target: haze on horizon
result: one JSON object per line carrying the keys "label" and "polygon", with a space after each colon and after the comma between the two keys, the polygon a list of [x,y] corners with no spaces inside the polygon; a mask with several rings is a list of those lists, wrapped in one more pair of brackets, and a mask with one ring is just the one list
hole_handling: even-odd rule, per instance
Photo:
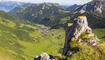
{"label": "haze on horizon", "polygon": [[22,2],[35,3],[41,3],[45,2],[54,3],[58,3],[62,5],[67,5],[80,4],[84,4],[92,0],[0,0],[1,2],[4,1],[15,1]]}

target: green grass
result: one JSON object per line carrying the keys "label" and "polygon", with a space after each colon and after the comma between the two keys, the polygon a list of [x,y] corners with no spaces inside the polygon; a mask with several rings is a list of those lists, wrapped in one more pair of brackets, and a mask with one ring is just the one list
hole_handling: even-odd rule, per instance
{"label": "green grass", "polygon": [[93,30],[96,35],[100,38],[104,37],[105,35],[105,28],[101,28],[99,29],[95,29]]}
{"label": "green grass", "polygon": [[[63,46],[65,34],[63,29],[53,29],[48,31],[50,32],[46,32],[46,30],[44,31],[41,29],[42,25],[38,25],[38,24],[31,25],[28,23],[23,23],[18,21],[18,23],[14,21],[9,20],[1,17],[0,20],[0,42],[1,40],[0,45],[0,56],[4,56],[2,57],[4,58],[0,57],[0,59],[6,60],[7,57],[8,59],[9,60],[33,60],[35,56],[39,55],[44,52],[48,52],[47,53],[55,56],[56,55],[60,54],[59,50],[62,48],[63,48]],[[47,28],[49,27],[44,27]]]}

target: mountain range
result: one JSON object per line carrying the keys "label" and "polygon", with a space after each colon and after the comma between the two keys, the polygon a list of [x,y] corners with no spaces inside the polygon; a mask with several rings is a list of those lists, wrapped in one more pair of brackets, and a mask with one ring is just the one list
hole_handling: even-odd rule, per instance
{"label": "mountain range", "polygon": [[[22,19],[30,21],[35,23],[44,24],[44,25],[53,27],[56,26],[56,27],[61,25],[62,27],[62,24],[65,24],[67,20],[70,20],[69,13],[70,15],[70,11],[68,11],[62,8],[60,5],[52,3],[43,3],[41,4],[34,4],[28,7],[24,7],[23,9],[19,10],[14,10],[14,9],[11,11],[9,13],[19,18],[20,19]],[[11,13],[14,11],[16,13]]]}
{"label": "mountain range", "polygon": [[[21,3],[19,1],[18,5],[16,1],[16,3],[11,3],[5,4],[2,2],[4,5],[1,4],[1,7],[5,7],[4,11],[0,11],[0,53],[0,60],[34,60],[35,56],[36,56],[37,59],[37,56],[44,52],[48,53],[50,57],[52,57],[51,55],[55,56],[57,59],[55,60],[100,60],[104,60],[105,54],[105,31],[105,16],[104,18],[105,12],[105,4],[104,6],[105,1],[103,0],[94,0],[92,1],[87,3],[83,5],[73,5],[69,7],[69,6],[65,8],[58,4],[52,3],[43,3],[39,4]],[[94,46],[97,44],[95,44],[98,40],[97,46]],[[64,44],[66,47],[67,48],[64,48]],[[8,11],[8,9],[9,5],[10,7]],[[68,41],[71,39],[73,41]],[[62,52],[64,56],[62,56]],[[90,45],[91,43],[92,45],[92,46]],[[87,20],[86,18],[87,16]]]}
{"label": "mountain range", "polygon": [[19,2],[11,1],[2,1],[4,2],[0,2],[0,10],[2,10],[6,12],[8,12],[18,6],[20,6],[26,4],[32,4],[30,3]]}

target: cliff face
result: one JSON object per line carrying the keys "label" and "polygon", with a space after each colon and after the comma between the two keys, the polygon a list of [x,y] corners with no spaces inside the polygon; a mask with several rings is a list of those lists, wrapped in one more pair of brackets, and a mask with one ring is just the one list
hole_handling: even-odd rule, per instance
{"label": "cliff face", "polygon": [[71,51],[72,47],[71,49],[70,42],[76,40],[78,42],[79,42],[83,41],[93,46],[95,46],[97,44],[98,38],[95,36],[94,35],[92,32],[91,28],[88,26],[88,24],[86,16],[81,16],[77,17],[75,20],[74,18],[74,23],[72,24],[69,23],[68,25],[68,29],[66,30],[66,34],[65,43],[63,51],[63,55],[69,56],[76,51]]}

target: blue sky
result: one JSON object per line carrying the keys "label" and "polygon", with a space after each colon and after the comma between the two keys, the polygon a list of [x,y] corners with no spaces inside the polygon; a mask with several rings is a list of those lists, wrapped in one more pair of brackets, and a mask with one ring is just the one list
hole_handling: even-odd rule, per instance
{"label": "blue sky", "polygon": [[58,3],[63,5],[67,5],[78,4],[83,4],[88,2],[92,0],[3,0],[6,1],[17,1],[26,2],[30,2],[34,3],[32,2],[37,3],[41,3],[45,2]]}

